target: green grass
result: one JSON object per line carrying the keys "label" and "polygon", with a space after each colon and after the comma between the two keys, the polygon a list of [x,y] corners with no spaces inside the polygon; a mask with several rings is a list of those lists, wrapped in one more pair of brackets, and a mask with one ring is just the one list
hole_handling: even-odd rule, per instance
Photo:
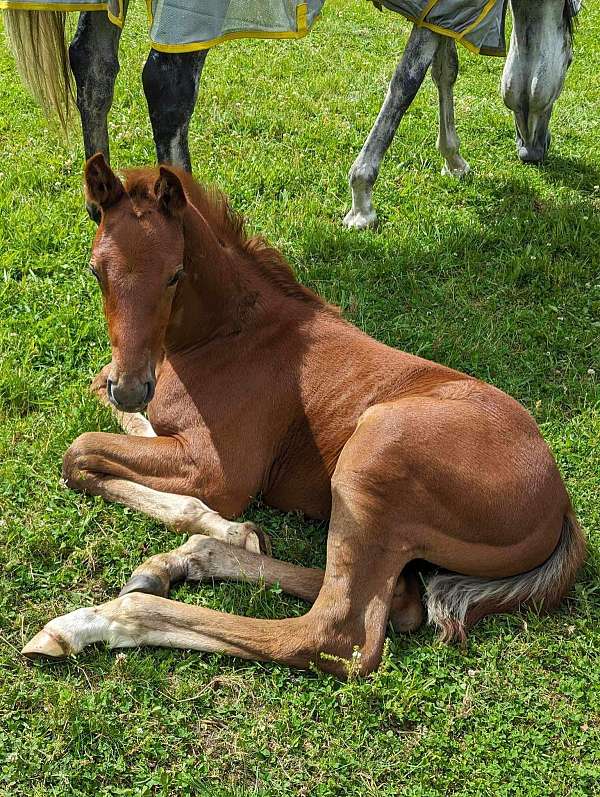
{"label": "green grass", "polygon": [[[362,682],[342,684],[327,676],[181,651],[92,649],[64,665],[27,664],[17,650],[49,617],[113,597],[129,574],[148,554],[171,548],[182,539],[141,515],[60,488],[60,457],[73,438],[84,430],[111,429],[111,419],[85,392],[90,378],[110,358],[97,289],[86,268],[94,228],[84,213],[81,188],[82,150],[77,131],[67,145],[47,125],[20,85],[4,45],[0,49],[0,698],[0,795],[210,795],[387,796],[600,795],[600,597],[599,593],[600,471],[600,186],[600,12],[589,2],[577,38],[576,59],[553,118],[554,145],[544,168],[525,168],[516,161],[511,119],[497,94],[502,61],[461,55],[456,114],[465,154],[475,173],[461,184],[442,177],[435,147],[437,102],[431,80],[416,99],[383,166],[374,196],[381,220],[378,230],[359,234],[340,227],[349,200],[345,176],[378,110],[389,78],[406,39],[409,26],[391,13],[379,14],[362,0],[328,0],[322,20],[308,39],[295,43],[238,42],[210,53],[190,135],[196,175],[221,186],[251,223],[286,253],[300,279],[340,306],[355,323],[383,341],[475,374],[514,395],[534,413],[556,457],[592,546],[588,562],[569,601],[553,617],[515,616],[490,619],[475,629],[465,650],[440,645],[428,627],[409,637],[391,636],[380,672]],[[136,7],[123,36],[121,76],[110,120],[114,166],[152,162],[154,152],[139,78],[146,52],[144,12]],[[178,590],[179,599],[243,614],[280,618],[304,610],[300,603],[272,590],[230,583]],[[277,556],[307,565],[324,561],[325,527],[257,505],[248,515],[269,530]]]}

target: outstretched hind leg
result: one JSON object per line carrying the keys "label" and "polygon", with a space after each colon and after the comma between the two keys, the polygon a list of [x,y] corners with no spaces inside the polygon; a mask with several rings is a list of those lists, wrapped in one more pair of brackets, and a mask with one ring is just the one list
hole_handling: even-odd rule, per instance
{"label": "outstretched hind leg", "polygon": [[442,170],[442,174],[460,178],[466,176],[470,170],[469,164],[462,158],[459,152],[460,143],[455,126],[453,87],[456,81],[458,73],[458,57],[455,41],[447,37],[441,37],[432,62],[432,77],[438,89],[439,97],[439,132],[437,144],[439,151],[445,159],[445,164]]}
{"label": "outstretched hind leg", "polygon": [[165,53],[152,49],[145,64],[142,77],[144,90],[147,101],[157,154],[158,163],[171,163],[191,172],[191,163],[188,140],[189,125],[195,105],[202,71],[208,50],[186,53]]}
{"label": "outstretched hind leg", "polygon": [[375,224],[377,216],[371,201],[372,188],[377,178],[381,162],[392,141],[401,120],[417,93],[423,81],[433,58],[440,37],[425,28],[414,27],[400,62],[390,83],[386,97],[372,129],[350,171],[349,180],[352,193],[352,207],[344,219],[344,225],[353,228],[362,229]]}
{"label": "outstretched hind leg", "polygon": [[[109,144],[107,118],[113,100],[114,86],[119,69],[118,52],[121,29],[110,21],[104,11],[81,12],[79,19],[76,34],[69,48],[69,61],[75,80],[77,92],[76,100],[81,119],[86,159],[100,151],[109,161]],[[99,209],[94,205],[87,204],[89,216],[95,221],[99,223]],[[125,0],[124,9],[128,6]]]}
{"label": "outstretched hind leg", "polygon": [[155,595],[132,592],[101,606],[81,609],[51,621],[23,650],[25,655],[58,657],[78,652],[87,644],[103,641],[112,647],[156,645],[213,652],[222,652],[254,660],[270,660],[304,668],[314,665],[342,676],[371,673],[380,663],[386,626],[397,580],[407,562],[419,555],[419,551],[407,537],[397,532],[398,518],[376,486],[381,464],[363,455],[369,443],[368,427],[366,440],[360,426],[342,451],[332,482],[332,512],[327,545],[327,565],[316,600],[307,615],[283,620],[265,620],[235,616],[169,600]]}
{"label": "outstretched hind leg", "polygon": [[[324,571],[316,568],[308,568],[284,562],[271,557],[232,546],[210,537],[197,534],[190,537],[184,544],[169,552],[152,556],[136,569],[119,595],[137,591],[167,597],[172,586],[180,581],[199,582],[209,580],[230,580],[264,584],[268,586],[278,585],[282,591],[311,603],[316,600],[323,582]],[[389,619],[396,632],[411,632],[421,625],[424,613],[416,576],[408,569],[398,579],[392,598]]]}

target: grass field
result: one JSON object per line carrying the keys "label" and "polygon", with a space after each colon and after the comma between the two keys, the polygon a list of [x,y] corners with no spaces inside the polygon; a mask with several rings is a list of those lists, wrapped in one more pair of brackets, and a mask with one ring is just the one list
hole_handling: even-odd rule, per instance
{"label": "grass field", "polygon": [[[600,11],[589,1],[577,38],[576,59],[553,119],[554,145],[544,168],[525,168],[516,161],[511,118],[498,94],[502,61],[462,54],[456,113],[464,153],[474,174],[461,184],[442,177],[435,147],[437,103],[431,80],[416,100],[383,166],[375,194],[380,228],[361,234],[342,229],[341,219],[348,206],[347,172],[380,106],[386,84],[406,40],[408,25],[391,13],[379,14],[363,0],[328,0],[322,20],[308,39],[289,43],[241,42],[210,53],[190,137],[196,175],[221,186],[250,223],[285,252],[300,279],[342,307],[347,317],[382,341],[474,374],[515,395],[535,415],[559,463],[591,546],[589,560],[567,604],[550,618],[528,615],[491,618],[475,629],[465,650],[440,645],[426,626],[411,637],[390,636],[380,672],[364,681],[342,684],[327,676],[195,653],[145,649],[115,653],[97,647],[64,664],[26,663],[17,654],[23,642],[52,616],[112,598],[133,569],[149,554],[174,547],[182,538],[137,513],[65,490],[59,484],[61,456],[73,438],[85,430],[113,428],[109,415],[85,392],[90,379],[110,357],[97,288],[87,269],[93,226],[85,215],[81,189],[83,153],[77,130],[67,145],[47,125],[20,85],[4,43],[0,50],[0,796],[75,795],[337,796],[524,795],[588,797],[600,793],[600,444]],[[152,162],[154,152],[139,76],[147,50],[143,9],[135,7],[124,33],[117,96],[110,120],[114,166]],[[180,600],[247,615],[279,617],[303,612],[303,606],[276,590],[230,583],[178,589]],[[248,517],[263,524],[273,540],[275,556],[304,564],[323,564],[326,527],[255,505]]]}

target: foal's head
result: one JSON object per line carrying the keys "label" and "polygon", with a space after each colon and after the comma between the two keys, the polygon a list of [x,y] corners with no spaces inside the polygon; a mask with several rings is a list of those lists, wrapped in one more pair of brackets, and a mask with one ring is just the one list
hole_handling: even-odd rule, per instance
{"label": "foal's head", "polygon": [[85,172],[85,183],[88,200],[101,208],[101,220],[94,241],[90,267],[100,286],[112,349],[112,360],[107,389],[109,400],[121,410],[133,412],[144,408],[153,396],[155,384],[155,368],[160,358],[177,283],[183,273],[184,240],[182,218],[187,202],[180,179],[172,169],[162,167],[152,191],[146,196],[136,197],[135,204],[118,177],[113,172],[99,153],[88,161]]}
{"label": "foal's head", "polygon": [[538,163],[542,161],[550,144],[549,124],[553,106],[561,92],[566,74],[572,60],[573,22],[582,0],[511,0],[513,20],[513,33],[502,79],[502,93],[505,103],[514,113],[516,128],[516,139],[518,156],[523,162]]}

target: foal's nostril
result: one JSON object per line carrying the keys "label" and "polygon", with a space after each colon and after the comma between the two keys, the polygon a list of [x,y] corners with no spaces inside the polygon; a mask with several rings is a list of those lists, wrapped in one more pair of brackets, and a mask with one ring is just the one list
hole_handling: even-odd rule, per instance
{"label": "foal's nostril", "polygon": [[151,399],[154,394],[154,379],[143,383],[137,379],[121,378],[117,381],[107,380],[107,395],[112,404],[122,411],[130,412],[134,412],[144,408]]}
{"label": "foal's nostril", "polygon": [[154,395],[155,391],[155,380],[151,380],[145,383],[146,391],[146,395],[144,400],[146,404],[150,403]]}

